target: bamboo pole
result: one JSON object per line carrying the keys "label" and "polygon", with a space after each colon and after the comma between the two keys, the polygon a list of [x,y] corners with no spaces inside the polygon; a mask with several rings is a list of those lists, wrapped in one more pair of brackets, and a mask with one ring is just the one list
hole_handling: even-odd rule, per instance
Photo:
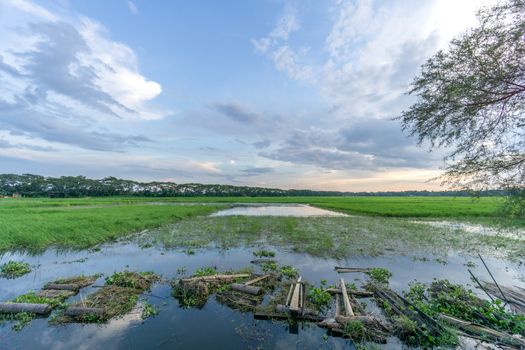
{"label": "bamboo pole", "polygon": [[346,316],[355,316],[351,305],[349,299],[344,279],[342,277],[340,280],[340,286],[342,293],[343,300],[345,308]]}

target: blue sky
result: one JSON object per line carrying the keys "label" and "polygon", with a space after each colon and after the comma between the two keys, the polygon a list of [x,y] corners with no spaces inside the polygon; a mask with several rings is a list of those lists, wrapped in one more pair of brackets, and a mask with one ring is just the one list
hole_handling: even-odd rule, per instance
{"label": "blue sky", "polygon": [[444,152],[417,146],[415,140],[404,135],[395,117],[414,100],[404,94],[422,63],[468,27],[475,25],[475,11],[482,2],[477,0],[379,1],[287,1],[271,0],[249,1],[67,1],[2,0],[0,8],[0,173],[34,173],[51,176],[80,175],[97,178],[113,176],[146,181],[156,180],[356,191],[424,189],[439,189],[439,184],[426,182],[439,174]]}

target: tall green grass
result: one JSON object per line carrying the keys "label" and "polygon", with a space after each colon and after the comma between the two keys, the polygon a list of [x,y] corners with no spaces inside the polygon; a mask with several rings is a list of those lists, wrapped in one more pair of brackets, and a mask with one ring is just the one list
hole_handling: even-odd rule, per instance
{"label": "tall green grass", "polygon": [[26,200],[8,202],[0,201],[0,251],[17,250],[40,251],[50,246],[60,246],[74,248],[87,248],[106,241],[114,240],[127,234],[197,215],[207,214],[220,208],[220,206],[184,206],[140,205],[118,205],[102,207],[78,207],[63,205],[65,202],[44,201],[45,205],[38,201]]}
{"label": "tall green grass", "polygon": [[[52,245],[77,248],[85,248],[135,232],[198,215],[204,215],[223,207],[227,203],[300,203],[353,214],[396,217],[463,218],[482,220],[492,220],[500,216],[503,198],[497,197],[466,198],[462,197],[255,197],[186,197],[164,198],[140,197],[96,197],[86,198],[50,199],[45,198],[29,199],[0,199],[0,251],[23,249],[34,251],[42,250]],[[194,203],[194,205],[156,205],[182,202]]]}
{"label": "tall green grass", "polygon": [[308,204],[324,208],[351,213],[395,217],[495,217],[500,216],[504,201],[504,197],[447,197],[438,196],[434,197],[175,197],[165,198],[143,197],[106,197],[55,199],[0,199],[0,212],[2,208],[57,207],[90,206],[129,205],[151,202],[225,203],[291,203]]}

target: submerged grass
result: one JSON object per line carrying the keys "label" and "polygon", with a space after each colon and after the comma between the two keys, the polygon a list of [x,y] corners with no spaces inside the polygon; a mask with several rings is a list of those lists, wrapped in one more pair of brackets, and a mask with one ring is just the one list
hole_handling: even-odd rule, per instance
{"label": "submerged grass", "polygon": [[212,247],[222,249],[247,246],[258,246],[262,242],[266,245],[271,245],[319,257],[342,258],[354,256],[376,256],[384,254],[397,254],[418,251],[427,251],[442,257],[452,250],[473,254],[488,252],[512,259],[517,259],[525,254],[525,241],[499,236],[491,236],[431,226],[396,218],[362,217],[314,217],[308,218],[274,217],[270,220],[264,217],[237,217],[198,217],[154,230],[151,234],[140,238],[168,248],[193,248]]}

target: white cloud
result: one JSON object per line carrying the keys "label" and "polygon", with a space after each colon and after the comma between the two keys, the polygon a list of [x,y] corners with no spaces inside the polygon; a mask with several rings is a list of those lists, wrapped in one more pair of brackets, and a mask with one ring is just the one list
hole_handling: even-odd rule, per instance
{"label": "white cloud", "polygon": [[134,2],[130,1],[127,2],[128,8],[133,15],[138,14],[138,9]]}
{"label": "white cloud", "polygon": [[[125,119],[159,119],[168,113],[149,106],[150,102],[163,92],[160,84],[147,78],[140,73],[135,52],[125,44],[111,40],[106,30],[100,23],[84,17],[59,17],[38,6],[26,1],[11,0],[0,5],[0,30],[5,34],[0,47],[0,71],[0,81],[6,88],[0,94],[0,98],[13,102],[13,96],[21,100],[28,91],[40,91],[39,101],[34,101],[32,108],[43,108],[51,102],[46,99],[46,94],[64,94],[63,100],[73,100],[84,108],[75,109],[74,103],[69,103],[66,107],[83,115],[90,109],[95,119],[118,116]],[[51,69],[55,69],[56,76],[50,77]]]}
{"label": "white cloud", "polygon": [[256,52],[264,54],[272,60],[278,70],[286,73],[290,78],[301,81],[311,81],[313,78],[313,71],[311,67],[301,62],[307,50],[303,49],[296,50],[292,48],[287,44],[290,34],[300,29],[295,8],[288,6],[283,13],[274,29],[265,37],[258,39],[252,39],[251,41]]}
{"label": "white cloud", "polygon": [[[480,6],[492,0],[467,0],[459,2],[451,0],[442,0],[391,2],[382,2],[371,0],[353,1],[336,1],[332,9],[333,23],[322,47],[306,51],[291,45],[288,41],[290,34],[300,29],[295,11],[286,8],[277,25],[268,36],[252,41],[256,51],[267,55],[274,63],[277,70],[285,72],[291,79],[309,82],[316,85],[321,93],[342,118],[392,117],[398,114],[408,101],[404,93],[422,63],[440,48],[445,48],[448,42],[458,33],[475,24],[475,12]],[[313,66],[304,62],[319,61],[324,63]],[[324,51],[326,55],[315,54]]]}

